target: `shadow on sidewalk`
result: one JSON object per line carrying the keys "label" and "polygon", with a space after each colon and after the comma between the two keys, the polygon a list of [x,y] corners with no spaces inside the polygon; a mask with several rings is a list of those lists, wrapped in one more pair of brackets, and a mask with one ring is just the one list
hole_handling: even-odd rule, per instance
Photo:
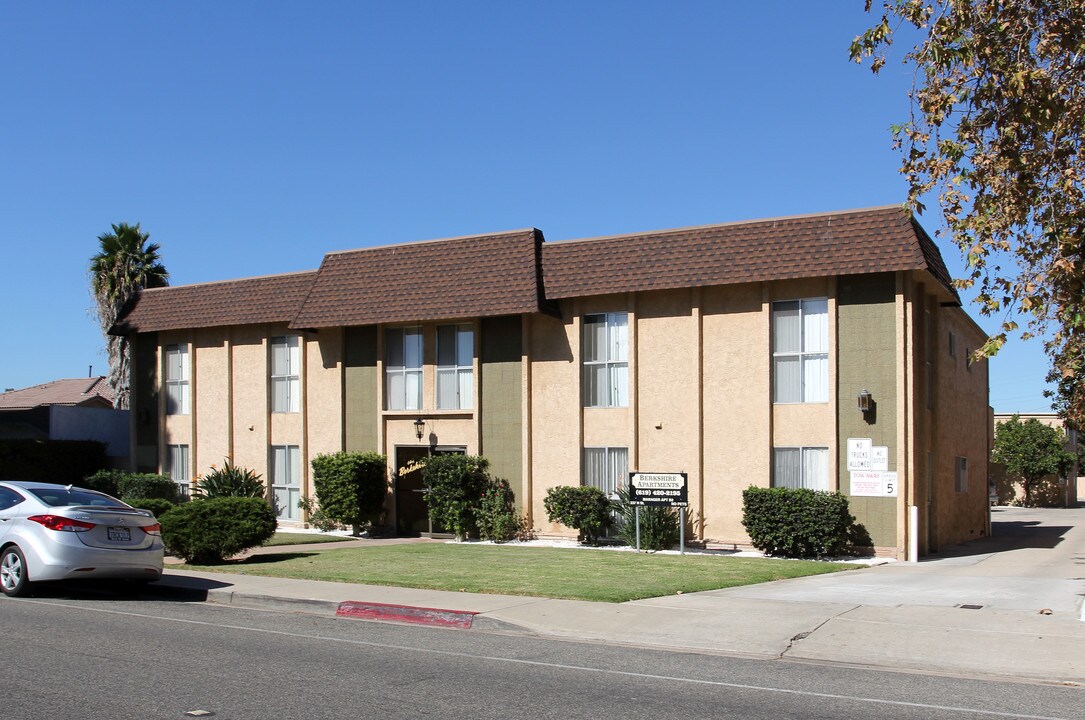
{"label": "shadow on sidewalk", "polygon": [[1055,548],[1064,540],[1067,533],[1074,529],[1074,525],[1049,525],[1036,521],[1021,521],[999,520],[992,515],[992,535],[950,547],[943,548],[927,557],[921,558],[920,562],[931,562],[949,558],[963,557],[1024,549],[1048,549]]}

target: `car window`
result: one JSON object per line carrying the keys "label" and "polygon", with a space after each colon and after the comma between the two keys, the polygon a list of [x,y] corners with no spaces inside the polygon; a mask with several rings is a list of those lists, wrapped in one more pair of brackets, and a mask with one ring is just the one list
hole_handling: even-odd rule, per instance
{"label": "car window", "polygon": [[77,506],[125,507],[129,507],[118,500],[98,492],[78,489],[41,489],[29,488],[28,491],[46,504],[54,507]]}
{"label": "car window", "polygon": [[22,502],[25,498],[15,491],[8,488],[0,487],[0,510],[4,510],[15,506]]}

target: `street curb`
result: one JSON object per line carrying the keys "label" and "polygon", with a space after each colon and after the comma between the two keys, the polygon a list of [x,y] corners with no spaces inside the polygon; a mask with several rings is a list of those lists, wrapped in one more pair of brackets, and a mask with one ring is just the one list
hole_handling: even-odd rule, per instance
{"label": "street curb", "polygon": [[398,622],[464,629],[470,629],[478,612],[470,611],[461,611],[371,602],[346,601],[339,604],[335,615],[370,620]]}

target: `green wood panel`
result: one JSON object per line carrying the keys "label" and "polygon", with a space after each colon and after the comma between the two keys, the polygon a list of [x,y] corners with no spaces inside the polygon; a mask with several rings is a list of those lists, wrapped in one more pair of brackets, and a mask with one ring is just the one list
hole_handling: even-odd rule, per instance
{"label": "green wood panel", "polygon": [[516,494],[518,506],[523,507],[522,443],[523,411],[521,396],[523,384],[521,357],[522,349],[522,327],[520,315],[507,317],[485,318],[481,321],[481,356],[480,414],[482,443],[480,453],[491,461],[491,474],[509,481]]}
{"label": "green wood panel", "polygon": [[376,326],[344,328],[344,417],[345,447],[348,452],[377,451],[378,424],[380,416],[380,409],[377,404],[380,379],[377,370],[378,347]]}

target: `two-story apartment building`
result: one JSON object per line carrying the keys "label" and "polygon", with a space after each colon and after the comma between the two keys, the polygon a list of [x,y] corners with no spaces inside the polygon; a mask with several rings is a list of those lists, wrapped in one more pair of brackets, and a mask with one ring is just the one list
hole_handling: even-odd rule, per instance
{"label": "two-story apartment building", "polygon": [[150,290],[142,292],[113,330],[133,337],[133,466],[168,473],[182,484],[226,458],[263,474],[282,521],[305,522],[296,500],[311,493],[309,460],[321,452],[377,450],[389,457],[388,523],[404,534],[427,529],[418,479],[395,471],[430,452],[462,452],[489,457],[494,473],[509,480],[532,526],[545,535],[575,532],[549,522],[541,504],[549,487],[584,483],[611,491],[633,471],[686,472],[689,488],[688,537],[713,545],[746,544],[740,493],[749,485],[783,485],[842,491],[881,552],[904,556],[913,541],[921,554],[984,534],[987,520],[987,366],[967,361],[986,336],[963,310],[936,246],[911,215],[897,206],[550,243],[535,229],[330,253],[317,271]]}

